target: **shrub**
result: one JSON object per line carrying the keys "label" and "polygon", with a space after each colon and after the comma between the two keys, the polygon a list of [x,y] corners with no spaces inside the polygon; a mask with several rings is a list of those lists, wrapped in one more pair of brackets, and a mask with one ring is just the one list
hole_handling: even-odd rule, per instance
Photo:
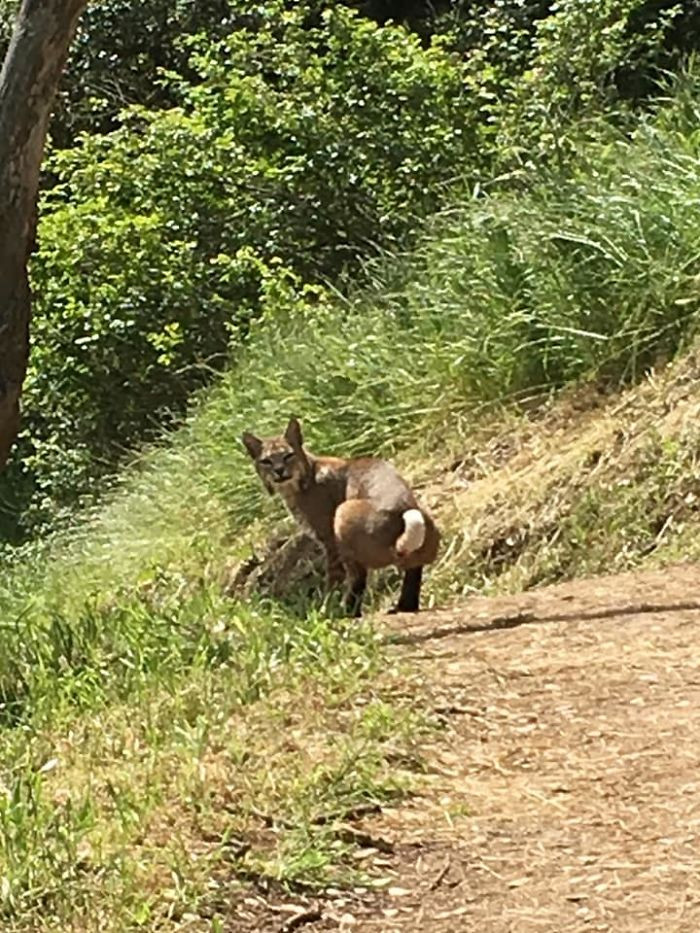
{"label": "shrub", "polygon": [[224,365],[230,347],[238,348],[259,309],[265,281],[289,269],[310,281],[357,273],[359,257],[379,248],[406,243],[418,217],[435,209],[473,142],[468,110],[463,101],[463,67],[440,48],[422,48],[418,39],[397,26],[380,27],[335,4],[311,20],[307,3],[286,11],[284,2],[270,2],[257,8],[247,24],[216,45],[203,38],[194,44],[192,64],[199,76],[195,84],[170,74],[170,86],[181,105],[159,113],[133,108],[121,128],[107,135],[86,135],[75,149],[55,152],[49,166],[56,182],[43,199],[38,252],[31,268],[36,299],[33,355],[25,393],[25,424],[14,462],[1,480],[8,524],[28,529],[48,518],[57,503],[69,504],[102,472],[111,469],[121,453],[154,434],[181,412],[190,393]]}
{"label": "shrub", "polygon": [[497,159],[502,166],[512,168],[513,164],[537,165],[544,159],[553,160],[561,166],[573,153],[587,122],[593,135],[601,119],[628,125],[629,108],[622,99],[615,79],[632,69],[650,70],[653,59],[672,32],[674,21],[682,11],[679,5],[657,10],[642,20],[639,14],[649,6],[647,0],[560,0],[549,15],[536,22],[534,47],[527,67],[502,95],[495,112],[498,129],[494,142]]}

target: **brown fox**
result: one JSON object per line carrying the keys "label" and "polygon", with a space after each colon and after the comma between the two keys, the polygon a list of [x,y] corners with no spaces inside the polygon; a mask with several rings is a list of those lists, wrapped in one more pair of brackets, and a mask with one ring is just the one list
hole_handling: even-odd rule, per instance
{"label": "brown fox", "polygon": [[304,448],[300,423],[292,417],[283,436],[260,439],[247,431],[241,438],[269,494],[280,493],[293,516],[311,530],[326,550],[328,581],[332,585],[347,579],[346,611],[359,618],[369,570],[394,565],[405,571],[401,593],[394,612],[416,612],[419,608],[423,566],[435,561],[441,537],[430,514],[419,506],[411,489],[390,463],[381,459],[367,458],[346,459],[314,456]]}

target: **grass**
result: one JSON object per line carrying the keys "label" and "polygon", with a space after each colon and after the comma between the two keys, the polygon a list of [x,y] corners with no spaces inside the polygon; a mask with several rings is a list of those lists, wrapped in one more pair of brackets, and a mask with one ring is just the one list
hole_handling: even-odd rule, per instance
{"label": "grass", "polygon": [[592,386],[579,388],[556,399],[532,416],[493,425],[489,439],[476,439],[452,469],[435,478],[442,502],[440,519],[449,543],[449,552],[435,569],[432,582],[434,595],[441,604],[475,592],[514,592],[577,577],[619,572],[700,558],[700,436],[697,429],[699,356],[697,346],[671,365],[621,394],[603,394]]}
{"label": "grass", "polygon": [[[346,299],[279,278],[269,282],[266,312],[221,384],[198,400],[184,429],[144,456],[73,529],[13,553],[0,583],[0,763],[0,913],[4,930],[217,928],[247,877],[317,885],[354,877],[348,842],[336,831],[341,815],[361,802],[404,793],[410,777],[394,764],[420,758],[421,697],[402,697],[401,680],[370,625],[356,626],[300,600],[297,607],[225,598],[221,584],[226,565],[244,559],[283,518],[279,503],[264,497],[238,440],[241,430],[279,430],[290,413],[301,414],[312,450],[392,455],[427,485],[446,533],[444,553],[430,580],[427,597],[443,601],[477,590],[516,589],[579,574],[697,554],[697,433],[687,417],[678,428],[679,386],[694,383],[697,365],[691,353],[661,382],[630,390],[621,403],[598,398],[542,404],[548,393],[579,380],[610,388],[633,384],[694,340],[699,298],[696,270],[700,252],[698,88],[689,74],[670,100],[628,140],[604,132],[564,177],[546,173],[494,183],[435,220],[417,251],[375,268],[376,285]],[[513,405],[535,399],[539,406],[530,418]]]}
{"label": "grass", "polygon": [[3,791],[0,801],[0,915],[5,930],[173,928],[187,915],[201,922],[227,917],[243,878],[257,878],[287,884],[345,883],[356,877],[348,846],[336,828],[359,803],[380,802],[404,793],[411,778],[388,760],[413,745],[422,720],[392,692],[395,673],[385,668],[381,649],[370,627],[344,625],[311,613],[304,619],[286,616],[272,607],[239,607],[212,591],[198,589],[189,595],[160,593],[53,627],[46,633],[47,653],[38,665],[24,667],[24,693],[4,708],[8,721],[0,733]]}

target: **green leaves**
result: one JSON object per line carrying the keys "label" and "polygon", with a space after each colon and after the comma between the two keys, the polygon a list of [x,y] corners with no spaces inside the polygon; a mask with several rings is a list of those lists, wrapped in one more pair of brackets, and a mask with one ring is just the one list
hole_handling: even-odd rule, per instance
{"label": "green leaves", "polygon": [[[324,281],[345,290],[370,256],[386,251],[401,253],[413,240],[421,219],[443,206],[459,177],[482,196],[485,190],[511,191],[516,202],[542,164],[554,166],[565,178],[583,170],[585,146],[611,143],[610,123],[629,132],[635,119],[630,106],[618,99],[617,81],[625,69],[645,68],[668,42],[679,12],[674,6],[655,13],[645,0],[546,3],[539,0],[491,0],[454,4],[429,27],[443,33],[431,43],[396,25],[379,26],[339,3],[273,0],[253,5],[207,0],[211,23],[183,0],[172,22],[183,21],[182,38],[164,52],[158,72],[149,57],[159,33],[147,12],[131,11],[151,51],[145,54],[154,93],[130,95],[161,106],[127,106],[113,132],[84,134],[73,148],[55,151],[47,169],[52,184],[42,204],[38,252],[32,270],[35,297],[34,348],[25,401],[25,428],[13,463],[0,479],[0,537],[21,537],[42,527],[58,507],[72,507],[98,477],[113,470],[122,456],[178,421],[191,394],[241,353],[256,319],[291,313],[277,293]],[[507,245],[501,244],[498,284],[505,281],[503,309],[526,288]],[[96,5],[93,22],[116,28],[126,7],[121,0]],[[487,302],[487,343],[492,343],[504,319]],[[543,339],[528,319],[522,326],[526,343]],[[466,291],[472,295],[483,286],[480,269]],[[100,70],[83,42],[84,67]],[[116,45],[133,65],[122,31]],[[161,25],[173,43],[172,24],[166,15]],[[579,322],[570,326],[584,333],[592,328]],[[154,10],[167,13],[171,0]]]}
{"label": "green leaves", "polygon": [[636,22],[647,6],[646,0],[561,0],[552,7],[551,14],[537,21],[532,49],[527,67],[508,93],[503,95],[498,109],[499,129],[495,142],[500,162],[505,165],[522,164],[531,166],[546,158],[561,166],[572,154],[582,137],[581,129],[589,122],[591,137],[596,135],[596,124],[604,120],[629,123],[631,107],[620,92],[621,77],[631,68],[642,71],[663,46],[681,6],[661,12],[638,28]]}
{"label": "green leaves", "polygon": [[24,512],[21,529],[38,528],[53,510],[51,500],[68,506],[127,450],[151,438],[180,415],[192,391],[206,382],[241,344],[265,303],[274,312],[269,283],[293,275],[311,283],[357,273],[359,261],[366,253],[407,243],[419,217],[435,209],[470,147],[470,113],[463,103],[463,67],[438,48],[423,49],[418,39],[397,26],[380,27],[332,3],[318,16],[315,4],[286,5],[272,0],[240,19],[238,29],[219,42],[203,36],[191,40],[193,78],[166,79],[179,106],[151,112],[141,106],[126,110],[121,128],[107,135],[84,135],[73,149],[56,151],[47,168],[56,182],[42,202],[38,252],[31,267],[35,297],[34,348],[25,396],[25,425],[13,466],[1,478],[5,496]]}

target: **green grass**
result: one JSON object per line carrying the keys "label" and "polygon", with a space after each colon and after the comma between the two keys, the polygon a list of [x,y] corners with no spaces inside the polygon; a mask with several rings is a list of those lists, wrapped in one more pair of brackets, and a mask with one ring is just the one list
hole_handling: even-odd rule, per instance
{"label": "green grass", "polygon": [[[499,445],[537,430],[512,412],[514,399],[540,398],[558,387],[595,377],[615,386],[636,381],[658,358],[670,358],[694,339],[700,295],[696,273],[700,252],[699,92],[690,75],[671,101],[627,140],[602,131],[565,176],[546,173],[495,182],[435,220],[416,252],[374,266],[375,285],[347,298],[276,279],[269,284],[266,313],[218,386],[198,400],[184,429],[143,456],[113,487],[100,508],[81,516],[72,529],[9,555],[0,586],[0,914],[3,930],[175,928],[186,914],[214,924],[249,875],[316,884],[350,877],[352,859],[331,818],[362,802],[404,792],[407,778],[391,761],[420,759],[421,698],[402,698],[397,674],[370,625],[353,625],[301,602],[297,611],[271,603],[234,601],[221,594],[223,573],[284,520],[280,504],[264,496],[238,439],[242,430],[277,431],[292,412],[302,417],[311,448],[321,453],[394,455],[417,478],[429,478],[472,444],[478,467],[481,436]],[[673,556],[663,523],[678,496],[691,510],[695,472],[692,437],[675,448],[641,447],[626,461],[631,485],[616,486],[616,464],[622,461],[611,427],[599,470],[589,479],[596,435],[550,476],[537,474],[537,457],[517,491],[498,484],[479,506],[450,493],[440,512],[447,533],[444,554],[427,591],[443,599],[476,589],[512,588],[607,568],[639,565],[654,534]],[[696,526],[691,520],[675,540],[689,547]]]}
{"label": "green grass", "polygon": [[380,646],[370,627],[333,621],[312,613],[302,620],[270,607],[238,606],[211,588],[193,587],[193,593],[172,592],[164,582],[148,596],[63,619],[52,618],[42,637],[27,631],[27,651],[4,670],[4,694],[15,672],[22,687],[4,705],[6,720],[0,734],[2,794],[0,798],[0,914],[3,930],[86,929],[173,929],[186,913],[202,920],[227,916],[240,888],[238,878],[259,877],[286,884],[344,883],[357,877],[348,847],[335,828],[357,804],[389,799],[404,793],[411,778],[388,761],[414,744],[421,718],[391,693],[396,674],[386,667]]}

